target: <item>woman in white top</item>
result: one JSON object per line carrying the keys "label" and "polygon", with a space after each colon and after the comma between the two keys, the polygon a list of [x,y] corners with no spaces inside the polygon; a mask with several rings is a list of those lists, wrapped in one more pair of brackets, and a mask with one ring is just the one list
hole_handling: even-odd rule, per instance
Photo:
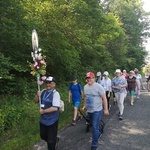
{"label": "woman in white top", "polygon": [[[144,90],[144,87],[143,86],[141,74],[139,74],[139,71],[136,67],[134,70],[135,75],[133,76],[135,76],[137,81],[137,85],[135,89],[135,94],[137,99],[138,98],[139,100],[140,92],[140,87],[142,86]],[[138,87],[139,87],[139,88],[138,89]]]}
{"label": "woman in white top", "polygon": [[124,100],[126,92],[127,83],[126,79],[124,79],[121,75],[121,71],[120,69],[116,69],[115,73],[116,75],[112,80],[112,86],[111,86],[113,91],[114,91],[118,106],[119,110],[119,115],[118,113],[119,120],[121,120],[124,118],[122,117],[124,110]]}
{"label": "woman in white top", "polygon": [[105,90],[107,99],[108,109],[110,109],[111,105],[109,103],[111,91],[111,79],[109,77],[109,73],[106,71],[103,73],[104,77],[102,81],[102,83],[101,83]]}
{"label": "woman in white top", "polygon": [[100,70],[98,73],[97,71],[96,77],[97,75],[96,79],[96,82],[101,85],[102,81],[102,78]]}

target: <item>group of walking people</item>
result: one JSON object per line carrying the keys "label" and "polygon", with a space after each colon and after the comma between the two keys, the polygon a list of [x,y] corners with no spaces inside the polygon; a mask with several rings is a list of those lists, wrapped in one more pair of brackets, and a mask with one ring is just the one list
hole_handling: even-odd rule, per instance
{"label": "group of walking people", "polygon": [[[89,118],[92,125],[92,137],[91,150],[96,150],[98,146],[98,140],[101,134],[100,126],[99,126],[101,119],[103,115],[109,115],[109,111],[111,106],[110,101],[111,93],[113,93],[117,103],[119,110],[118,114],[119,120],[123,119],[124,104],[124,100],[128,91],[130,94],[130,101],[132,106],[134,103],[134,96],[136,95],[137,98],[139,98],[140,92],[140,84],[142,84],[141,76],[138,71],[136,67],[133,72],[132,69],[127,75],[126,70],[121,71],[120,69],[116,69],[115,73],[115,77],[111,80],[109,77],[108,71],[105,71],[102,75],[100,71],[95,75],[93,72],[88,72],[85,77],[86,83],[83,89],[78,82],[76,77],[73,77],[72,82],[68,88],[68,102],[70,103],[72,102],[74,110],[73,117],[71,124],[74,126],[76,125],[77,121],[81,119],[81,116],[78,110],[83,99],[83,105],[82,110],[86,109]],[[59,115],[60,101],[60,97],[59,92],[55,90],[56,82],[54,77],[48,76],[45,81],[46,85],[46,89],[42,90],[43,91],[38,91],[35,97],[35,102],[41,101],[39,112],[41,117],[40,118],[40,134],[41,138],[47,142],[48,150],[56,150],[56,144],[59,140],[57,137],[58,123]]]}
{"label": "group of walking people", "polygon": [[[87,83],[82,90],[82,86],[78,83],[77,82],[77,78],[73,78],[76,79],[72,81],[73,86],[70,86],[73,88],[68,87],[69,93],[69,101],[70,103],[71,93],[72,95],[72,100],[74,108],[74,114],[73,119],[71,124],[74,126],[77,122],[78,118],[81,118],[80,113],[79,115],[78,108],[81,102],[78,100],[84,99],[84,104],[83,109],[86,108],[86,110],[91,121],[92,125],[92,139],[91,150],[96,150],[98,145],[98,140],[101,133],[99,126],[100,121],[104,112],[105,115],[108,115],[111,107],[110,102],[111,93],[113,93],[114,100],[115,100],[118,106],[119,111],[118,112],[118,119],[121,120],[123,119],[124,105],[124,101],[127,95],[128,92],[130,96],[130,103],[133,107],[134,103],[134,98],[135,96],[138,100],[139,99],[140,93],[140,87],[144,88],[141,76],[137,68],[133,70],[129,71],[129,73],[126,72],[126,70],[121,71],[120,69],[116,69],[115,72],[115,76],[112,80],[109,78],[109,74],[108,71],[104,71],[103,75],[100,71],[96,73],[96,78],[93,72],[88,72],[86,75],[86,83]],[[76,92],[78,92],[78,98],[76,98]],[[80,92],[82,94],[79,94],[79,90]],[[79,105],[76,105],[76,101],[77,103]]]}

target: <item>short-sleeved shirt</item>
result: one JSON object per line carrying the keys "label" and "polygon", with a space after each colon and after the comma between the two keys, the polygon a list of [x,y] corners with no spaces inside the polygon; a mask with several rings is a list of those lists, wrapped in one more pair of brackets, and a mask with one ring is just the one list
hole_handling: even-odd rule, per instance
{"label": "short-sleeved shirt", "polygon": [[102,83],[103,77],[98,77],[96,80],[97,83],[101,85],[102,85]]}
{"label": "short-sleeved shirt", "polygon": [[104,87],[105,91],[109,91],[109,90],[111,87],[111,81],[108,77],[107,79],[103,78],[101,85]]}
{"label": "short-sleeved shirt", "polygon": [[81,101],[81,96],[82,86],[78,83],[76,84],[70,84],[68,88],[69,91],[71,91],[72,97],[72,101]]}
{"label": "short-sleeved shirt", "polygon": [[101,100],[101,95],[105,94],[105,91],[103,87],[99,84],[95,82],[91,85],[86,84],[84,87],[84,91],[86,103],[87,112],[93,113],[93,112],[97,111],[101,111],[103,109],[102,98]]}
{"label": "short-sleeved shirt", "polygon": [[127,73],[125,74],[121,75],[125,77],[125,79],[127,79],[129,75]]}
{"label": "short-sleeved shirt", "polygon": [[128,90],[131,91],[131,90],[135,91],[136,83],[136,77],[134,75],[132,78],[128,77],[127,80],[128,86]]}
{"label": "short-sleeved shirt", "polygon": [[134,75],[138,81],[139,80],[142,78],[141,75],[142,74],[136,74]]}
{"label": "short-sleeved shirt", "polygon": [[[42,91],[41,96],[41,107],[42,109],[46,109],[51,107],[55,107],[59,108],[60,106],[60,96],[58,92],[54,89],[50,91],[44,90]],[[47,126],[54,124],[58,119],[59,117],[59,111],[60,110],[49,113],[46,113],[42,115],[41,114],[40,123],[41,123]]]}
{"label": "short-sleeved shirt", "polygon": [[[127,87],[127,83],[126,79],[121,76],[122,77],[114,77],[112,80],[112,86],[117,86],[124,85],[124,83]],[[122,87],[121,89],[117,89],[113,88],[114,93],[126,93],[126,87]]]}

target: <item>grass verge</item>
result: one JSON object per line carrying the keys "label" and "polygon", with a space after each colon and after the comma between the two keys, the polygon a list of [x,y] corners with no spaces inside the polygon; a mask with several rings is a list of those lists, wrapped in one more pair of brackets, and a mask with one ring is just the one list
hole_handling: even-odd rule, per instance
{"label": "grass verge", "polygon": [[[39,116],[38,109],[39,111],[38,104],[33,103],[33,99],[27,100],[22,100],[21,97],[9,97],[4,99],[5,103],[1,103],[0,108],[0,114],[0,119],[3,119],[3,124],[0,124],[1,131],[0,138],[0,150],[31,150],[32,146],[37,142],[40,141],[39,130]],[[68,104],[68,93],[66,87],[62,87],[60,88],[58,87],[57,89],[61,95],[61,99],[64,101],[65,105],[65,110],[64,112],[60,112],[59,126],[59,130],[60,130],[64,127],[70,122],[73,115],[73,109],[71,104]],[[3,113],[1,113],[1,112],[5,112]]]}

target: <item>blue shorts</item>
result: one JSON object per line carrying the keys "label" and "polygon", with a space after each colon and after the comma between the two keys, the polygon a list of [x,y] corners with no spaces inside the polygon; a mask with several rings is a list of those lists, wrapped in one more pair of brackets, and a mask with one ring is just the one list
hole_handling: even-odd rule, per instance
{"label": "blue shorts", "polygon": [[73,101],[73,106],[78,108],[80,104],[80,101]]}
{"label": "blue shorts", "polygon": [[134,90],[130,90],[130,92],[129,90],[130,96],[134,96],[135,93]]}

